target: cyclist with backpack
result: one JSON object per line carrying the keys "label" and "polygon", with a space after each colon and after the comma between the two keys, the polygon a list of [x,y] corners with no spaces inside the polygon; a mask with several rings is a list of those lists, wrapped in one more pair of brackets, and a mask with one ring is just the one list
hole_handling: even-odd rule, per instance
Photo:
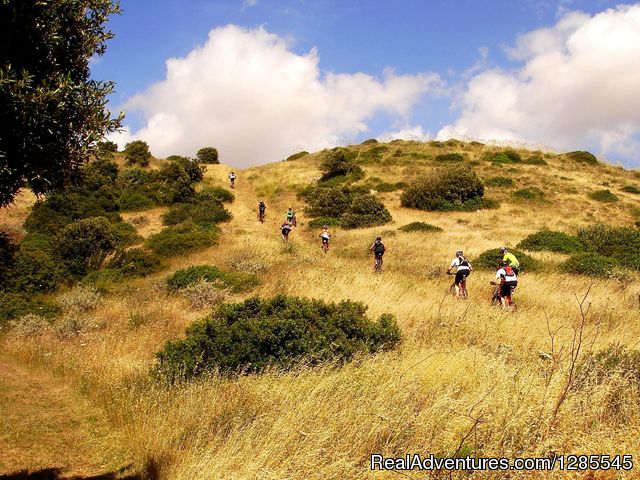
{"label": "cyclist with backpack", "polygon": [[259,221],[262,223],[264,223],[266,209],[266,205],[263,200],[260,200],[258,203],[259,217]]}
{"label": "cyclist with backpack", "polygon": [[452,274],[452,268],[456,269],[454,284],[456,293],[455,298],[466,298],[467,294],[466,289],[466,280],[467,278],[473,270],[470,262],[464,255],[463,251],[458,250],[455,257],[452,261],[450,266],[447,270],[447,274]]}
{"label": "cyclist with backpack", "polygon": [[281,233],[283,241],[283,242],[288,243],[288,239],[289,233],[290,233],[292,228],[291,224],[287,221],[286,221],[282,224],[281,229]]}
{"label": "cyclist with backpack", "polygon": [[506,246],[501,246],[499,251],[503,256],[502,261],[507,262],[510,267],[511,267],[517,276],[519,274],[520,264],[518,260],[515,255],[509,252]]}
{"label": "cyclist with backpack", "polygon": [[286,218],[289,223],[294,226],[297,226],[296,214],[294,210],[290,207],[289,207],[286,213]]}
{"label": "cyclist with backpack", "polygon": [[322,233],[320,234],[322,245],[321,247],[325,254],[328,252],[329,246],[329,241],[331,237],[331,236],[328,230],[328,225],[324,225]]}
{"label": "cyclist with backpack", "polygon": [[497,269],[495,279],[490,282],[492,285],[496,285],[500,299],[503,308],[511,307],[513,304],[512,296],[514,291],[517,286],[517,274],[507,261],[502,261]]}
{"label": "cyclist with backpack", "polygon": [[374,267],[374,271],[381,272],[383,263],[383,256],[386,251],[386,248],[382,241],[381,237],[377,237],[376,239],[370,248],[370,251],[374,253],[375,260]]}
{"label": "cyclist with backpack", "polygon": [[235,173],[232,171],[229,175],[228,177],[230,181],[230,186],[233,190],[235,186],[235,181],[236,177]]}

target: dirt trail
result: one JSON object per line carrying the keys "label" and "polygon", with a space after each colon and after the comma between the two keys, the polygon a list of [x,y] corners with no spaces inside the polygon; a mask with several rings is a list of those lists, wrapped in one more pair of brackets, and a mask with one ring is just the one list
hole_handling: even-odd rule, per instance
{"label": "dirt trail", "polygon": [[116,478],[111,474],[104,474],[108,469],[105,464],[106,456],[103,450],[108,436],[107,424],[101,412],[70,387],[60,383],[59,379],[46,372],[25,369],[6,357],[0,357],[0,479],[41,478],[51,479],[64,478]]}

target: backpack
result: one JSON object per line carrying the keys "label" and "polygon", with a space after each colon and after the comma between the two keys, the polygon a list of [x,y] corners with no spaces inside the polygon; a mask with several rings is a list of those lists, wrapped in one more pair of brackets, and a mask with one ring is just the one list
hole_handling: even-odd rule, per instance
{"label": "backpack", "polygon": [[462,257],[459,261],[459,266],[466,267],[470,267],[469,262],[466,258]]}
{"label": "backpack", "polygon": [[374,252],[377,254],[382,254],[384,253],[386,249],[382,242],[376,242],[374,246]]}
{"label": "backpack", "polygon": [[511,266],[505,266],[504,269],[507,277],[508,276],[513,276],[515,275],[513,270]]}
{"label": "backpack", "polygon": [[261,201],[260,203],[259,201],[259,209],[262,210],[266,208],[266,207],[265,203]]}

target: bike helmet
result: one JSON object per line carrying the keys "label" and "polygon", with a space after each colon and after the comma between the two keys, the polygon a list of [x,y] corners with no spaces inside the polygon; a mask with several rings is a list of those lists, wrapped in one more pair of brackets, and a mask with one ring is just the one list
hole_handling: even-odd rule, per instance
{"label": "bike helmet", "polygon": [[507,251],[507,247],[505,246],[503,246],[499,248],[499,252],[501,253],[505,253]]}
{"label": "bike helmet", "polygon": [[323,229],[328,229],[328,225],[324,224],[326,225],[323,225]]}
{"label": "bike helmet", "polygon": [[460,257],[463,256],[463,252],[462,250],[458,250],[457,252],[456,250],[456,257]]}
{"label": "bike helmet", "polygon": [[505,267],[509,265],[507,261],[501,261],[500,263],[500,267]]}
{"label": "bike helmet", "polygon": [[382,238],[381,237],[377,237],[376,240],[377,241],[382,241]]}

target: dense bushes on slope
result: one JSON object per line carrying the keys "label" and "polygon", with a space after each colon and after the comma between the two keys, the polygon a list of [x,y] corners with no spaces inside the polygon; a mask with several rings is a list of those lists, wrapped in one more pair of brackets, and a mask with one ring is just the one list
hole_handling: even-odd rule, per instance
{"label": "dense bushes on slope", "polygon": [[220,270],[214,266],[206,265],[199,265],[181,269],[170,275],[167,279],[167,285],[170,290],[176,291],[201,282],[206,282],[211,283],[220,288],[228,288],[235,292],[240,292],[250,290],[256,287],[259,283],[259,279],[255,274],[239,272],[225,272]]}
{"label": "dense bushes on slope", "polygon": [[605,203],[611,203],[616,202],[620,199],[616,195],[607,189],[599,190],[588,193],[588,197],[597,201]]}
{"label": "dense bushes on slope", "polygon": [[376,352],[383,349],[393,348],[400,340],[400,331],[393,315],[383,315],[375,322],[366,317],[367,307],[360,303],[346,301],[335,303],[279,295],[270,299],[251,298],[238,304],[224,304],[218,307],[212,315],[189,326],[185,340],[169,341],[157,355],[158,363],[155,373],[172,379],[191,378],[209,372],[259,372],[269,367],[288,369],[302,362],[314,364],[323,362],[348,361],[357,354]]}
{"label": "dense bushes on slope", "polygon": [[[495,270],[497,268],[503,257],[498,248],[494,248],[485,251],[472,261],[473,266],[476,268],[483,268]],[[519,262],[521,271],[531,272],[538,271],[542,268],[542,263],[519,250],[509,248],[509,252],[515,255]]]}
{"label": "dense bushes on slope", "polygon": [[547,230],[543,230],[530,235],[517,244],[517,248],[535,251],[541,251],[545,250],[562,253],[575,253],[584,251],[585,247],[577,237],[562,232]]}
{"label": "dense bushes on slope", "polygon": [[400,227],[398,230],[405,232],[438,232],[442,231],[442,228],[423,222],[413,222]]}

